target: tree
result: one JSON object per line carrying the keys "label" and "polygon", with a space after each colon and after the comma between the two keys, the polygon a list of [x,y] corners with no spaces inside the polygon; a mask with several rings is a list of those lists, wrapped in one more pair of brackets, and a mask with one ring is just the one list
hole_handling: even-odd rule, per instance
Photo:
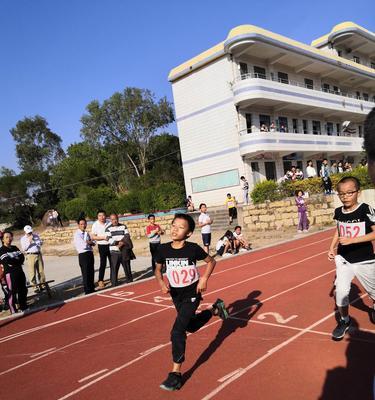
{"label": "tree", "polygon": [[64,157],[64,152],[61,146],[62,138],[48,128],[48,124],[46,120],[37,114],[35,117],[27,117],[17,122],[16,127],[11,129],[10,132],[16,144],[16,152],[20,168],[24,171],[35,171],[48,172],[50,168]]}
{"label": "tree", "polygon": [[[101,104],[96,100],[91,102],[86,108],[88,113],[82,116],[81,120],[82,124],[81,134],[83,138],[94,144],[115,145],[119,150],[119,156],[124,163],[126,158],[129,160],[137,175],[145,174],[149,155],[149,147],[151,138],[161,129],[174,121],[173,109],[171,105],[165,97],[156,102],[155,95],[149,90],[128,87],[122,92],[116,92],[108,99]],[[136,153],[132,156],[132,152]]]}

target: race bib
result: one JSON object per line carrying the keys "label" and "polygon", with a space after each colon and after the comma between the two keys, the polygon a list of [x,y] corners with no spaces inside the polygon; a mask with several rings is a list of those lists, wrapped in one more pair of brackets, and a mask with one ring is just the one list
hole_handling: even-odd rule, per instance
{"label": "race bib", "polygon": [[234,207],[234,202],[232,201],[230,201],[226,204],[228,204],[228,208],[230,208]]}
{"label": "race bib", "polygon": [[364,236],[366,233],[366,229],[365,222],[347,223],[342,222],[338,222],[338,227],[339,235],[340,237],[355,238],[359,236]]}
{"label": "race bib", "polygon": [[187,260],[166,260],[166,271],[167,277],[169,282],[172,287],[185,287],[189,286],[194,283],[199,279],[199,273],[195,265],[189,265]]}

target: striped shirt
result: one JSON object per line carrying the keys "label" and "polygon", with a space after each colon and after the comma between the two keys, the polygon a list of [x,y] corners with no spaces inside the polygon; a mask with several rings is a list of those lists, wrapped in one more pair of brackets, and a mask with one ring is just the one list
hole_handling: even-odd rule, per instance
{"label": "striped shirt", "polygon": [[120,250],[118,246],[117,247],[117,243],[123,239],[126,234],[129,234],[129,232],[126,225],[119,223],[119,224],[115,226],[111,224],[107,226],[106,231],[105,229],[108,239],[110,252],[120,252]]}
{"label": "striped shirt", "polygon": [[24,252],[28,254],[35,254],[40,253],[41,249],[41,247],[43,243],[38,234],[33,233],[31,243],[28,235],[24,235],[21,239],[20,241],[21,247]]}

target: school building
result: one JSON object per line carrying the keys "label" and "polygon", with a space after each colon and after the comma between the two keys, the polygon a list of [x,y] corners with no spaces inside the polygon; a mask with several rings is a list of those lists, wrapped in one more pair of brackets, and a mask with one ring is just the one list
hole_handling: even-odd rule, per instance
{"label": "school building", "polygon": [[[365,117],[375,105],[375,34],[352,22],[345,22],[337,25],[327,34],[308,45],[252,25],[244,25],[233,28],[225,40],[170,71],[169,78],[172,86],[187,194],[192,196],[195,203],[205,202],[209,205],[222,205],[228,192],[242,200],[239,178],[243,174],[248,180],[251,188],[258,180],[269,179],[278,180],[292,164],[305,170],[307,160],[312,159],[317,172],[324,157],[330,160],[347,160],[355,165],[363,158],[362,147],[363,124]],[[343,129],[349,122],[349,129]]]}

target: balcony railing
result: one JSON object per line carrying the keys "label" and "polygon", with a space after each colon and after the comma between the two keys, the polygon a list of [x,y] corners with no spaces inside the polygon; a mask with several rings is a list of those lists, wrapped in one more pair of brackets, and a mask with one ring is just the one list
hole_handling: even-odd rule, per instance
{"label": "balcony railing", "polygon": [[278,130],[268,131],[262,131],[259,129],[252,129],[246,128],[248,129],[243,129],[239,131],[239,135],[241,136],[250,135],[254,133],[263,133],[266,135],[270,133],[274,134],[275,133],[282,135],[285,134],[307,135],[315,135],[313,136],[320,135],[338,137],[361,137],[356,133],[351,134],[347,132],[341,132],[338,134],[334,132],[330,132],[330,133],[317,130],[302,132],[282,132]]}
{"label": "balcony railing", "polygon": [[238,82],[243,80],[252,79],[262,79],[277,82],[288,85],[295,86],[316,91],[328,93],[348,98],[353,98],[359,100],[366,101],[371,103],[375,103],[375,95],[372,99],[365,97],[367,98],[346,92],[328,89],[329,88],[323,88],[315,85],[307,84],[300,82],[287,79],[278,78],[258,73],[247,73],[240,76],[236,78],[234,82]]}

